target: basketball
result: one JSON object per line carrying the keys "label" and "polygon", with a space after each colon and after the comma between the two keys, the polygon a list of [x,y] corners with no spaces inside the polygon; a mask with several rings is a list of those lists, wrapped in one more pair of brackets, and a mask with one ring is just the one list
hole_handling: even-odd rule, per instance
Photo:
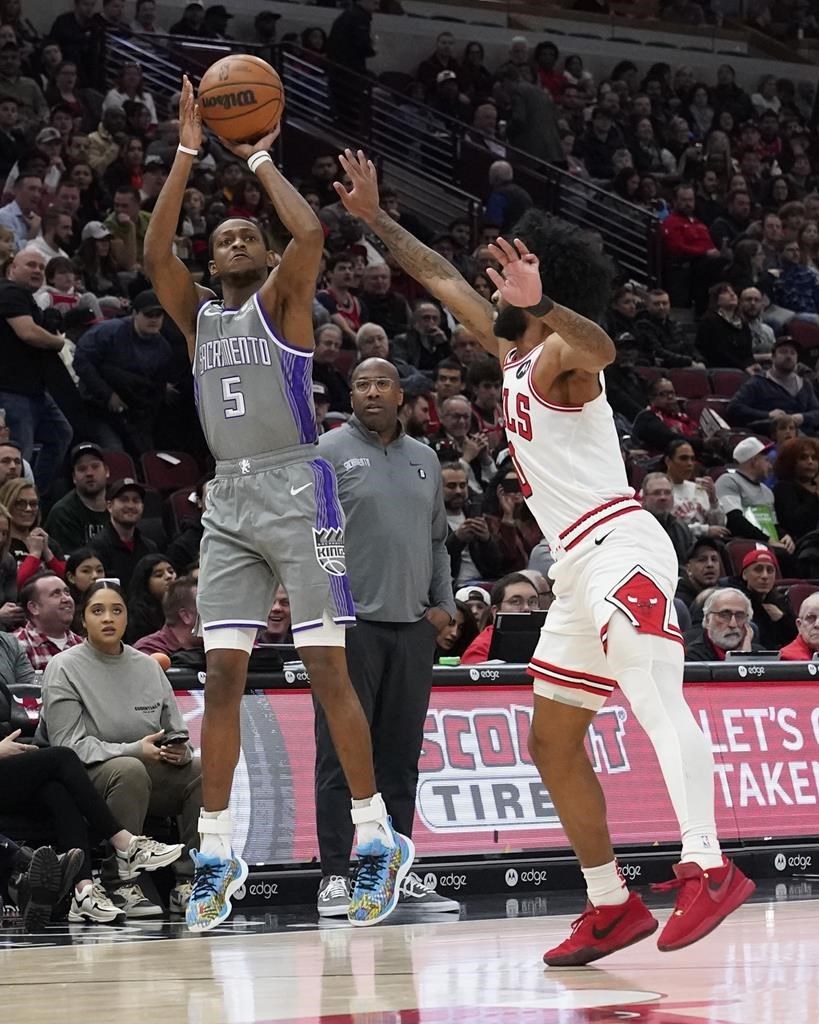
{"label": "basketball", "polygon": [[284,90],[279,75],[269,64],[254,55],[238,54],[224,57],[207,69],[200,82],[198,93],[198,101],[203,121],[215,133],[227,140],[237,142],[255,142],[269,132],[278,124],[284,109]]}
{"label": "basketball", "polygon": [[158,662],[163,671],[167,671],[171,665],[171,661],[167,654],[160,652],[155,652],[150,655],[151,658]]}

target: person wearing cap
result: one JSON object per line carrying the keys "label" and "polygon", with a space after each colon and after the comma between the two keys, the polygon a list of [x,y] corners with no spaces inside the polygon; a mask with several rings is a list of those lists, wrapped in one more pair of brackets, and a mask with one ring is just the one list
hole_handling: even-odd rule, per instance
{"label": "person wearing cap", "polygon": [[14,96],[18,100],[21,124],[31,128],[43,124],[48,118],[49,108],[42,91],[37,83],[31,78],[21,75],[22,54],[17,43],[7,42],[0,47],[0,95]]}
{"label": "person wearing cap", "polygon": [[42,216],[40,233],[28,243],[26,247],[37,251],[43,256],[47,263],[58,256],[69,260],[70,254],[61,246],[66,245],[70,246],[74,231],[72,215],[67,212],[52,206]]}
{"label": "person wearing cap", "polygon": [[106,501],[106,489],[109,478],[109,471],[104,461],[101,447],[91,442],[82,442],[72,448],[70,455],[73,489],[53,505],[46,521],[46,531],[67,552],[72,552],[88,544],[104,532],[109,520]]}
{"label": "person wearing cap", "polygon": [[168,165],[161,155],[155,154],[146,157],[143,167],[142,184],[140,191],[143,210],[152,211],[161,190],[168,176]]}
{"label": "person wearing cap", "polygon": [[774,494],[764,482],[771,472],[771,465],[768,453],[772,445],[754,437],[748,437],[739,442],[732,451],[736,469],[722,474],[716,482],[716,495],[726,515],[726,525],[734,537],[746,538],[768,544],[787,556],[793,554],[795,547],[793,540],[788,534],[778,538],[776,529],[777,519],[775,508]]}
{"label": "person wearing cap", "polygon": [[788,598],[782,589],[776,586],[776,579],[779,572],[779,563],[775,554],[766,547],[759,546],[748,552],[741,562],[741,580],[737,585],[751,601],[760,644],[767,650],[778,649],[793,640],[797,632],[796,622]]}
{"label": "person wearing cap", "polygon": [[700,536],[693,543],[682,565],[683,571],[675,595],[690,609],[698,596],[704,591],[716,586],[724,571],[722,559],[722,547],[716,539],[706,536]]}
{"label": "person wearing cap", "polygon": [[105,567],[109,577],[118,579],[123,590],[127,591],[134,568],[141,558],[157,551],[157,545],[141,533],[138,525],[143,516],[145,489],[142,484],[131,478],[125,478],[109,483],[106,493],[106,506],[109,519],[102,532],[95,537],[91,545]]}
{"label": "person wearing cap", "polygon": [[162,333],[164,313],[154,292],[148,289],[135,297],[132,317],[112,319],[93,326],[80,337],[74,357],[74,368],[90,400],[101,413],[97,439],[104,448],[123,449],[138,456],[154,448],[153,427],[157,410],[165,397],[174,398],[168,380],[172,357],[171,346]]}
{"label": "person wearing cap", "polygon": [[233,16],[224,5],[218,4],[209,6],[205,11],[203,26],[204,35],[208,38],[227,40],[232,38],[227,33],[228,23]]}
{"label": "person wearing cap", "polygon": [[456,603],[460,602],[468,607],[475,621],[476,625],[480,625],[481,620],[490,607],[490,595],[488,591],[481,586],[462,586],[455,594]]}
{"label": "person wearing cap", "polygon": [[194,0],[185,6],[181,18],[169,30],[170,34],[199,38],[203,38],[205,34],[203,27],[205,15],[204,5],[198,0]]}
{"label": "person wearing cap", "polygon": [[784,661],[811,661],[816,660],[819,649],[819,593],[813,593],[803,600],[796,621],[798,635],[794,640],[780,649],[780,659]]}
{"label": "person wearing cap", "polygon": [[[407,436],[397,415],[403,396],[396,367],[384,359],[371,358],[357,365],[352,376],[353,416],[345,425],[320,437],[318,453],[334,467],[338,478],[338,496],[346,518],[345,533],[348,576],[356,608],[356,628],[348,632],[346,653],[349,673],[370,727],[377,777],[389,804],[395,827],[403,834],[412,835],[419,760],[431,687],[436,636],[454,618],[455,608],[445,541],[447,528],[438,460],[430,448]],[[316,703],[316,814],[322,873],[318,902],[319,916],[344,916],[350,899],[349,862],[353,833],[349,815],[350,795],[331,739],[326,715]],[[458,905],[428,889],[417,875],[410,873],[401,885],[401,904],[427,911],[458,910]],[[378,551],[377,569],[372,559]]]}
{"label": "person wearing cap", "polygon": [[799,358],[799,349],[790,337],[779,337],[774,343],[771,367],[767,371],[751,377],[743,383],[728,406],[724,416],[732,426],[747,427],[767,425],[786,415],[793,416],[797,426],[802,432],[812,435],[819,435],[819,399],[809,380],[800,376],[796,371]]}
{"label": "person wearing cap", "polygon": [[320,432],[323,433],[332,428],[325,421],[330,409],[330,401],[327,385],[319,381],[312,381],[312,392],[317,424]]}
{"label": "person wearing cap", "polygon": [[460,93],[457,74],[455,70],[446,69],[439,72],[436,76],[434,90],[428,102],[432,109],[445,116],[460,121],[468,122],[471,116],[471,106],[467,98]]}
{"label": "person wearing cap", "polygon": [[754,639],[753,624],[754,618],[751,603],[745,593],[733,587],[713,589],[705,600],[703,608],[703,625],[686,633],[686,661],[696,662],[711,661],[725,661],[727,652],[741,652],[750,655],[763,648]]}

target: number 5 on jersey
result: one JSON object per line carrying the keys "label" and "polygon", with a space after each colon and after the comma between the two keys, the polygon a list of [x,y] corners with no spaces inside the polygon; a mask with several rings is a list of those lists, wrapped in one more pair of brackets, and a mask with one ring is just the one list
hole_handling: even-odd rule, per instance
{"label": "number 5 on jersey", "polygon": [[[510,395],[508,389],[503,389],[503,408],[507,434],[514,434],[526,441],[532,440],[532,425],[530,413],[529,397],[525,394],[519,392],[516,397],[514,416],[510,411],[509,406]],[[523,497],[528,499],[532,494],[532,489],[519,463],[514,449],[514,445],[510,439],[508,445],[508,450],[520,484]]]}
{"label": "number 5 on jersey", "polygon": [[227,406],[224,411],[224,415],[226,419],[230,419],[244,416],[246,409],[244,397],[240,389],[241,383],[241,379],[238,375],[221,378],[223,399]]}

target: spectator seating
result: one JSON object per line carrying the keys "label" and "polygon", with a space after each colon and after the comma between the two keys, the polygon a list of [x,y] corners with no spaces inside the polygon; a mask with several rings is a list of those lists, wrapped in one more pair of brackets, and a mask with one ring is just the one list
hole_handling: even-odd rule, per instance
{"label": "spectator seating", "polygon": [[189,486],[172,493],[167,499],[166,506],[168,513],[168,524],[175,534],[181,532],[183,520],[194,521],[201,518],[201,511],[194,503],[189,500],[192,490]]}
{"label": "spectator seating", "polygon": [[142,473],[145,484],[164,495],[168,495],[179,488],[195,486],[202,474],[195,459],[189,453],[178,451],[154,451],[143,454],[141,458]]}
{"label": "spectator seating", "polygon": [[109,470],[111,481],[125,478],[138,479],[137,471],[133,460],[130,455],[123,451],[107,450],[103,450],[103,459]]}
{"label": "spectator seating", "polygon": [[680,398],[693,399],[705,398],[711,394],[711,387],[707,371],[700,368],[682,368],[669,370],[669,378],[674,386],[676,393]]}
{"label": "spectator seating", "polygon": [[804,600],[812,594],[819,591],[819,584],[800,581],[789,586],[787,593],[788,599],[794,614],[798,616],[799,610]]}
{"label": "spectator seating", "polygon": [[732,369],[716,369],[711,371],[711,385],[713,393],[718,397],[732,398],[747,378],[747,374],[740,370]]}
{"label": "spectator seating", "polygon": [[[729,561],[729,570],[737,577],[741,575],[742,568],[741,567],[743,559],[748,552],[758,547],[764,547],[766,546],[754,540],[738,538],[729,541],[726,545],[726,551]],[[778,581],[782,579],[781,571],[777,562],[776,573],[776,577]]]}

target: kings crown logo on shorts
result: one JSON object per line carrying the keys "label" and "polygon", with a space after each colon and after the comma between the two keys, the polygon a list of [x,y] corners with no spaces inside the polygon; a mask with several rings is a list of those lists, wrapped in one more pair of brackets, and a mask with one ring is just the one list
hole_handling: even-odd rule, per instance
{"label": "kings crown logo on shorts", "polygon": [[319,530],[313,529],[315,551],[318,563],[324,571],[331,575],[340,576],[344,575],[346,571],[345,554],[343,539],[343,532],[341,528],[328,528]]}

